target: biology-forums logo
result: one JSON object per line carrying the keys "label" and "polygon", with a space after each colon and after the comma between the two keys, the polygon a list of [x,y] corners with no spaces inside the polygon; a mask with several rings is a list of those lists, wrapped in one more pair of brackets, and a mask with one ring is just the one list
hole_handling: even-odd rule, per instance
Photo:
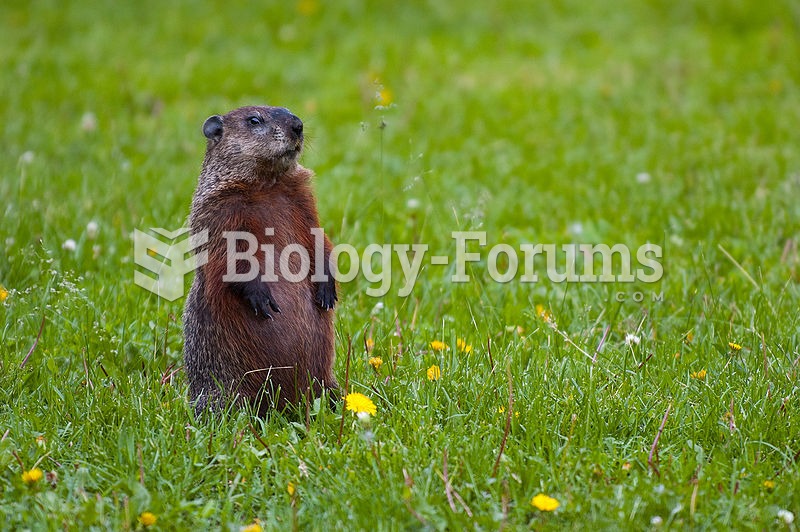
{"label": "biology-forums logo", "polygon": [[[371,284],[366,290],[367,295],[378,298],[386,295],[399,280],[397,294],[404,298],[411,294],[424,266],[451,266],[450,283],[471,282],[466,264],[485,265],[490,278],[497,283],[537,283],[543,276],[554,283],[656,283],[663,277],[663,249],[658,245],[646,243],[633,250],[625,244],[520,244],[517,248],[505,243],[496,244],[487,249],[487,234],[479,231],[455,231],[450,234],[454,244],[454,255],[429,255],[430,246],[426,244],[369,244],[360,251],[350,244],[342,243],[334,246],[330,259],[330,270],[338,282],[351,283],[359,274]],[[310,275],[312,282],[328,281],[324,266],[324,231],[320,228],[310,229],[314,244],[310,250],[298,243],[290,244],[279,250],[270,242],[275,229],[267,228],[262,236],[240,231],[223,232],[226,266],[223,282],[245,282],[260,278],[264,282],[275,282],[281,279],[300,283]],[[189,236],[187,227],[172,231],[161,228],[152,228],[148,231],[134,230],[134,280],[137,285],[169,301],[174,301],[184,295],[184,279],[187,274],[207,263],[209,235],[205,230]],[[346,269],[340,268],[342,255],[347,256]],[[392,275],[398,266],[401,275]]]}

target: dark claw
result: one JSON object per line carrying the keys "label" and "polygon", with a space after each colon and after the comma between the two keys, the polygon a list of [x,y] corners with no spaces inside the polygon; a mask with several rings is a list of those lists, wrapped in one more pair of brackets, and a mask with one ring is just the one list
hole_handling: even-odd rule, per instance
{"label": "dark claw", "polygon": [[274,320],[274,318],[270,311],[270,307],[275,313],[281,313],[281,312],[277,305],[268,294],[254,294],[247,296],[247,300],[257,316],[262,315],[265,319]]}
{"label": "dark claw", "polygon": [[257,281],[249,282],[234,282],[229,285],[231,290],[238,296],[242,298],[245,302],[254,312],[256,316],[260,315],[267,319],[274,319],[270,310],[280,314],[281,311],[271,294],[270,287],[265,283]]}
{"label": "dark claw", "polygon": [[276,312],[280,314],[281,312],[280,308],[279,308],[276,303],[272,298],[270,294],[268,297],[268,302],[271,308]]}
{"label": "dark claw", "polygon": [[335,287],[335,283],[331,282],[324,282],[317,285],[315,300],[319,307],[326,311],[333,309],[338,299]]}

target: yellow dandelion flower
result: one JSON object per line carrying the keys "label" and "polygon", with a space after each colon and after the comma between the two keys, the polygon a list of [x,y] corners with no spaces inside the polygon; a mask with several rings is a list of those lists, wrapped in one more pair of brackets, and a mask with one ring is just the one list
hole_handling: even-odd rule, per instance
{"label": "yellow dandelion flower", "polygon": [[467,342],[460,338],[458,338],[456,343],[457,349],[461,352],[466,354],[470,354],[472,351],[472,345],[465,343]]}
{"label": "yellow dandelion flower", "polygon": [[240,529],[241,532],[262,532],[263,530],[258,519],[256,519],[252,524],[245,526]]}
{"label": "yellow dandelion flower", "polygon": [[427,370],[427,376],[428,380],[438,380],[441,376],[441,370],[439,366],[437,365],[431,365]]}
{"label": "yellow dandelion flower", "polygon": [[448,350],[449,346],[443,342],[441,341],[435,340],[431,342],[430,343],[430,348],[435,351],[439,351]]}
{"label": "yellow dandelion flower", "polygon": [[552,313],[548,310],[541,304],[537,304],[535,307],[535,312],[539,318],[546,322],[552,322],[553,318]]}
{"label": "yellow dandelion flower", "polygon": [[704,369],[701,370],[697,372],[692,372],[690,376],[694,379],[700,380],[704,380],[707,374],[706,370]]}
{"label": "yellow dandelion flower", "polygon": [[376,406],[370,398],[360,393],[349,393],[345,399],[346,409],[358,413],[367,413],[373,416],[376,412]]}
{"label": "yellow dandelion flower", "polygon": [[157,516],[151,512],[147,511],[141,514],[138,518],[139,523],[146,527],[151,526],[155,524],[157,520]]}
{"label": "yellow dandelion flower", "polygon": [[43,478],[43,473],[41,469],[37,468],[34,468],[28,471],[24,471],[22,474],[22,479],[25,484],[30,485],[34,484]]}
{"label": "yellow dandelion flower", "polygon": [[694,337],[694,335],[692,331],[688,331],[685,336],[685,340],[687,343],[691,343],[693,341]]}
{"label": "yellow dandelion flower", "polygon": [[300,0],[297,4],[297,10],[301,15],[306,16],[310,16],[315,14],[319,9],[319,3],[315,0]]}
{"label": "yellow dandelion flower", "polygon": [[733,351],[740,351],[742,348],[743,347],[739,344],[733,342],[729,342],[728,345]]}
{"label": "yellow dandelion flower", "polygon": [[498,412],[499,414],[503,414],[505,412],[505,408],[504,406],[500,406],[499,408],[498,406]]}
{"label": "yellow dandelion flower", "polygon": [[6,288],[2,285],[0,285],[0,302],[2,302],[6,300],[9,294],[9,293]]}
{"label": "yellow dandelion flower", "polygon": [[287,486],[287,491],[290,496],[293,496],[295,492],[295,486],[293,482],[289,482]]}
{"label": "yellow dandelion flower", "polygon": [[763,487],[767,490],[773,490],[775,487],[775,482],[771,480],[764,480],[763,483]]}
{"label": "yellow dandelion flower", "polygon": [[372,349],[373,351],[375,345],[375,341],[371,338],[367,338],[365,341],[365,346],[368,353],[372,352]]}
{"label": "yellow dandelion flower", "polygon": [[375,371],[379,371],[383,363],[383,362],[382,358],[378,357],[370,357],[368,361],[369,365],[373,366],[372,367]]}
{"label": "yellow dandelion flower", "polygon": [[392,103],[393,99],[393,95],[391,90],[384,87],[380,87],[378,91],[376,91],[375,98],[377,105],[386,107]]}
{"label": "yellow dandelion flower", "polygon": [[551,512],[557,509],[560,505],[559,501],[554,498],[548,496],[544,494],[540,493],[534,497],[531,501],[531,505],[541,511]]}

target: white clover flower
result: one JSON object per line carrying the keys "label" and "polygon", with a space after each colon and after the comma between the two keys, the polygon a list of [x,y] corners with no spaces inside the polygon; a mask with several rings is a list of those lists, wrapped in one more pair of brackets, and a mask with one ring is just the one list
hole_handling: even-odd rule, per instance
{"label": "white clover flower", "polygon": [[641,340],[641,339],[638,335],[632,334],[628,333],[630,334],[627,334],[624,341],[626,345],[630,346],[633,345],[639,345]]}
{"label": "white clover flower", "polygon": [[95,239],[99,232],[99,225],[96,221],[92,220],[87,224],[86,229],[87,237],[90,239]]}
{"label": "white clover flower", "polygon": [[362,432],[360,436],[365,442],[369,444],[373,443],[374,439],[374,434],[371,429],[367,429]]}
{"label": "white clover flower", "polygon": [[35,157],[35,153],[32,151],[28,150],[23,153],[20,157],[20,162],[24,164],[28,164],[32,163]]}
{"label": "white clover flower", "polygon": [[660,516],[656,515],[651,518],[650,523],[652,526],[657,527],[661,526],[663,524],[663,520]]}
{"label": "white clover flower", "polygon": [[76,241],[73,239],[67,239],[62,245],[62,249],[66,250],[67,251],[75,251],[77,247]]}
{"label": "white clover flower", "polygon": [[420,206],[420,200],[419,200],[415,198],[409,198],[407,202],[407,208],[410,210],[415,210],[419,208]]}
{"label": "white clover flower", "polygon": [[579,236],[583,234],[584,230],[583,224],[579,222],[574,222],[569,225],[567,229],[570,234],[577,236]]}
{"label": "white clover flower", "polygon": [[97,130],[97,119],[94,113],[90,112],[87,112],[82,115],[81,120],[81,129],[86,132],[91,132]]}
{"label": "white clover flower", "polygon": [[650,182],[652,178],[650,174],[646,172],[641,172],[636,175],[636,181],[641,184],[644,184]]}
{"label": "white clover flower", "polygon": [[794,515],[791,511],[782,509],[777,512],[777,517],[782,520],[785,524],[789,525],[793,523],[794,519]]}
{"label": "white clover flower", "polygon": [[300,458],[298,465],[298,470],[300,474],[301,477],[308,477],[309,475],[309,470],[307,464],[301,459]]}

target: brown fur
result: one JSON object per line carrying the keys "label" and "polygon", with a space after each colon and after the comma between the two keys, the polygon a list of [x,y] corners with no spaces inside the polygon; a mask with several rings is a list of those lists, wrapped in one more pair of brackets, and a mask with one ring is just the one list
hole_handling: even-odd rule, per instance
{"label": "brown fur", "polygon": [[[184,355],[191,399],[199,413],[210,405],[216,409],[231,400],[248,400],[257,405],[262,415],[272,406],[280,408],[300,402],[309,393],[318,396],[322,389],[336,389],[337,384],[332,371],[334,356],[333,304],[336,298],[334,282],[316,283],[311,281],[315,265],[312,229],[320,226],[314,198],[310,186],[311,172],[297,163],[303,139],[300,120],[283,109],[267,107],[245,107],[207,121],[204,131],[209,138],[206,155],[191,209],[190,230],[192,235],[208,230],[208,262],[197,271],[184,311],[185,344]],[[223,231],[247,231],[258,238],[259,277],[248,285],[234,286],[221,280],[227,271],[227,245]],[[282,277],[277,267],[281,249],[296,242],[309,251],[311,271],[301,282],[293,283]],[[273,244],[278,282],[263,283],[264,256],[260,244]],[[281,311],[274,312],[261,292],[265,285],[272,300]],[[325,240],[326,271],[332,246],[326,235]],[[263,118],[263,127],[255,126],[248,121],[253,115]],[[297,271],[300,259],[293,254],[292,271]],[[265,228],[274,228],[274,236],[265,236]],[[248,294],[261,301],[261,305],[248,298]]]}

